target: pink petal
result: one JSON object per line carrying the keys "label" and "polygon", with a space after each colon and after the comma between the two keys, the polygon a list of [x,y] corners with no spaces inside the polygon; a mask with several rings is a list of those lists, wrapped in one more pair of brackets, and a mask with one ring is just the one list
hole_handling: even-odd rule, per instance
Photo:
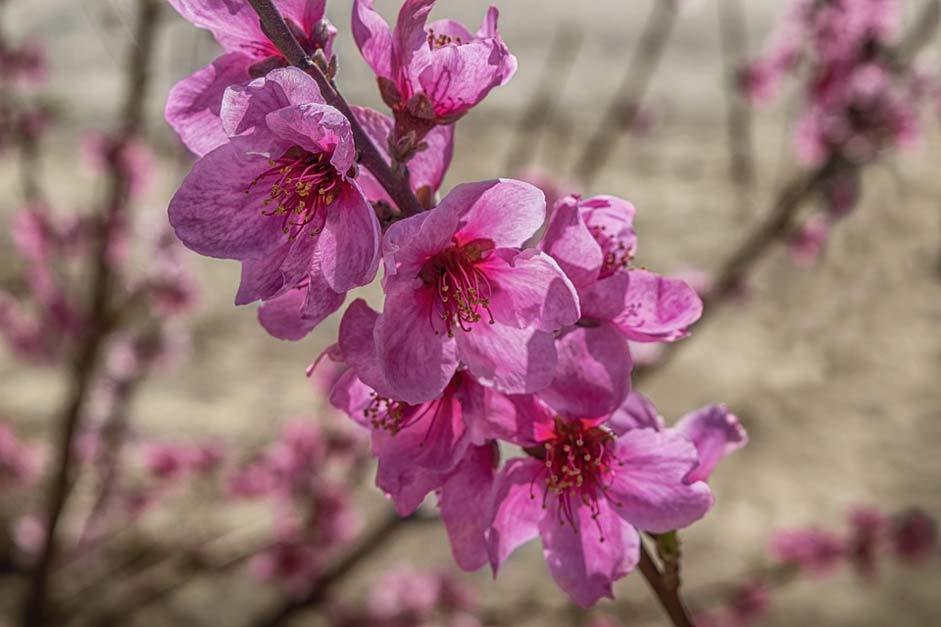
{"label": "pink petal", "polygon": [[624,251],[635,252],[637,240],[633,225],[636,210],[632,204],[618,197],[606,195],[600,195],[580,201],[580,206],[584,221],[592,228],[601,230],[607,237],[624,246]]}
{"label": "pink petal", "polygon": [[516,59],[499,39],[478,39],[462,45],[447,45],[430,51],[428,62],[418,76],[418,84],[434,105],[437,116],[452,120],[468,111],[483,100],[492,89],[508,82],[515,72],[517,65]]}
{"label": "pink petal", "polygon": [[532,459],[515,458],[508,461],[497,477],[494,488],[493,517],[488,536],[488,549],[489,559],[494,575],[509,555],[518,547],[536,537],[539,532],[539,524],[545,515],[542,503],[542,490],[547,489],[540,479],[542,472],[539,461]]}
{"label": "pink petal", "polygon": [[658,431],[664,429],[664,421],[653,404],[648,398],[637,392],[631,392],[624,401],[611,415],[605,425],[618,435],[622,435],[632,429],[653,429]]}
{"label": "pink petal", "polygon": [[535,395],[504,395],[488,389],[485,398],[484,424],[480,428],[480,432],[488,438],[505,440],[522,447],[529,447],[539,445],[542,433],[553,424],[555,413]]}
{"label": "pink petal", "polygon": [[331,163],[341,175],[345,175],[353,163],[356,151],[349,122],[339,111],[327,105],[312,102],[281,108],[266,115],[266,125],[277,137],[289,145],[297,145],[314,154],[325,153],[331,156]]}
{"label": "pink petal", "polygon": [[238,259],[263,256],[280,247],[287,239],[281,229],[281,220],[262,214],[263,202],[269,191],[262,186],[251,186],[252,181],[270,166],[264,157],[242,155],[228,143],[209,153],[197,161],[170,202],[169,219],[179,239],[190,249],[207,256]]}
{"label": "pink petal", "polygon": [[535,392],[547,386],[552,380],[556,363],[556,353],[552,334],[532,329],[519,329],[501,324],[491,324],[481,321],[468,332],[457,332],[455,336],[459,355],[470,371],[482,384],[509,394],[521,394]]}
{"label": "pink petal", "polygon": [[389,294],[386,299],[383,312],[378,320],[375,332],[381,368],[393,392],[392,397],[411,404],[419,404],[439,396],[454,374],[458,361],[455,342],[436,333],[430,321],[433,314],[431,298],[432,294],[426,290],[415,290],[399,294]]}
{"label": "pink petal", "polygon": [[236,299],[236,305],[242,305],[260,299],[266,300],[274,298],[299,285],[306,280],[311,270],[317,241],[303,231],[297,239],[285,243],[277,250],[265,256],[243,260],[241,281]]}
{"label": "pink petal", "polygon": [[392,501],[396,511],[401,516],[407,516],[416,510],[422,503],[429,493],[440,488],[444,480],[444,475],[439,473],[415,466],[393,467],[385,466],[380,463],[376,475],[376,484]]}
{"label": "pink petal", "polygon": [[357,424],[368,429],[372,429],[372,425],[365,411],[374,397],[375,391],[361,380],[352,368],[343,373],[330,390],[329,399],[331,405],[344,412]]}
{"label": "pink petal", "polygon": [[[422,59],[427,58],[429,52],[427,42],[427,33],[425,27],[427,17],[434,5],[436,0],[406,0],[400,9],[393,34],[391,72],[402,88],[412,84],[417,77],[410,76],[411,67],[424,67]],[[404,93],[407,99],[412,93]]]}
{"label": "pink petal", "polygon": [[418,277],[422,267],[429,258],[449,245],[457,225],[457,221],[448,216],[437,213],[437,208],[393,223],[386,232],[382,240],[382,248],[385,276],[383,280],[383,287],[387,293],[410,291],[422,286],[422,282]]}
{"label": "pink petal", "polygon": [[446,196],[434,211],[450,217],[461,225],[456,234],[462,243],[478,239],[491,240],[497,248],[522,246],[540,227],[545,219],[545,197],[541,190],[531,184],[511,179],[499,179],[458,185]]}
{"label": "pink petal", "polygon": [[673,341],[688,336],[687,327],[699,319],[702,312],[702,301],[693,289],[681,280],[668,278],[642,270],[630,270],[630,284],[625,301],[624,311],[613,321],[630,339],[636,341]]}
{"label": "pink petal", "polygon": [[616,445],[617,466],[614,477],[608,489],[609,501],[617,514],[639,529],[655,533],[662,533],[684,527],[701,518],[710,509],[713,499],[708,486],[702,482],[688,484],[684,479],[698,462],[696,450],[684,436],[671,431],[657,431],[650,429],[633,429],[620,436]]}
{"label": "pink petal", "polygon": [[544,331],[554,331],[576,322],[579,317],[578,297],[572,284],[552,258],[533,249],[517,252],[510,249],[498,249],[481,266],[494,289],[490,302],[491,311],[498,322],[520,328],[532,326]]}
{"label": "pink petal", "polygon": [[700,464],[687,475],[687,482],[703,481],[707,480],[720,460],[732,452],[744,446],[748,441],[747,434],[736,416],[729,412],[725,405],[710,405],[683,416],[675,426],[675,430],[688,438],[696,446]]}
{"label": "pink petal", "polygon": [[171,6],[179,12],[182,17],[196,26],[210,31],[218,42],[229,52],[239,51],[256,58],[270,57],[276,50],[261,30],[258,17],[249,4],[238,0],[169,0]]}
{"label": "pink petal", "polygon": [[345,299],[345,294],[334,292],[325,281],[317,268],[309,273],[309,281],[304,285],[294,288],[273,300],[265,302],[259,309],[259,321],[268,332],[275,337],[286,340],[298,340],[303,338],[325,319],[339,309]]}
{"label": "pink petal", "polygon": [[276,153],[288,149],[293,143],[276,136],[268,126],[267,116],[273,112],[289,107],[312,103],[323,104],[323,99],[316,81],[298,68],[277,68],[245,85],[232,85],[225,93],[221,114],[222,124],[226,133],[240,149],[246,152],[264,152],[275,158],[281,155]]}
{"label": "pink petal", "polygon": [[357,286],[366,285],[374,279],[379,263],[380,229],[376,215],[359,188],[349,182],[342,186],[340,194],[328,208],[326,221],[323,230],[317,239],[321,258],[322,271],[328,285],[338,292],[345,292]]}
{"label": "pink petal", "polygon": [[555,205],[541,247],[545,252],[554,258],[576,286],[580,289],[592,284],[598,277],[604,258],[601,248],[585,223],[580,210],[578,196],[566,196]]}
{"label": "pink petal", "polygon": [[454,558],[460,568],[469,571],[477,570],[488,562],[488,547],[485,534],[490,525],[490,496],[495,477],[494,468],[497,462],[494,453],[495,446],[488,445],[469,448],[464,459],[450,475],[442,487],[440,501],[441,517],[447,531]]}
{"label": "pink petal", "polygon": [[373,8],[374,0],[354,0],[353,6],[351,27],[354,40],[365,60],[377,76],[388,78],[392,78],[391,56],[392,50],[392,35],[388,25],[385,21]]}
{"label": "pink petal", "polygon": [[556,341],[558,360],[554,378],[550,386],[539,393],[557,412],[572,417],[596,417],[609,414],[620,405],[630,391],[632,363],[626,340],[615,328],[606,325],[592,328],[576,327]]}
{"label": "pink petal", "polygon": [[551,515],[544,517],[539,526],[542,539],[544,556],[554,581],[576,603],[582,607],[590,607],[603,597],[613,598],[612,583],[631,572],[639,560],[640,539],[636,530],[612,511],[607,502],[599,501],[599,514],[594,518],[589,507],[577,506],[576,529],[560,517]]}
{"label": "pink petal", "polygon": [[179,136],[184,145],[199,157],[226,143],[227,139],[220,116],[226,87],[250,80],[248,68],[253,59],[241,53],[234,52],[226,54],[175,84],[168,94],[165,115],[167,122]]}
{"label": "pink petal", "polygon": [[615,320],[624,311],[628,296],[632,274],[628,272],[616,272],[611,275],[595,281],[584,287],[579,289],[579,296],[582,318],[585,320],[597,322]]}
{"label": "pink petal", "polygon": [[353,301],[344,313],[340,323],[338,334],[338,344],[343,360],[365,383],[379,394],[388,398],[395,398],[378,362],[376,343],[374,333],[379,314],[372,309],[362,298]]}

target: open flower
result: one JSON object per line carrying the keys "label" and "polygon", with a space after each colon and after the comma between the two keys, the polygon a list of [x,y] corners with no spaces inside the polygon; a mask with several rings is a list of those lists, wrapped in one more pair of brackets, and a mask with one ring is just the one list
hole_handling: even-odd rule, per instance
{"label": "open flower", "polygon": [[[226,52],[210,64],[177,83],[169,92],[165,117],[187,147],[199,157],[228,141],[220,119],[223,95],[227,87],[264,76],[269,70],[290,65],[262,31],[257,15],[248,3],[228,0],[170,0],[170,4],[188,21],[201,28],[209,30]],[[309,55],[321,48],[329,59],[336,30],[324,17],[325,0],[279,0],[278,7],[295,37]]]}
{"label": "open flower", "polygon": [[245,304],[259,299],[269,301],[260,313],[263,325],[273,334],[284,339],[298,339],[341,305],[346,291],[373,280],[378,264],[379,226],[373,211],[352,177],[355,149],[349,122],[340,112],[324,104],[315,81],[297,68],[283,68],[243,86],[234,86],[227,91],[221,114],[229,140],[197,161],[170,203],[169,217],[176,234],[188,248],[208,256],[241,260],[242,278],[235,304]]}
{"label": "open flower", "polygon": [[435,125],[453,123],[477,104],[495,87],[505,84],[516,72],[517,62],[497,33],[498,10],[494,7],[489,8],[481,27],[475,35],[454,20],[440,20],[426,25],[427,18],[436,0],[406,0],[399,13],[397,22],[393,31],[373,7],[373,0],[354,0],[352,20],[353,37],[365,59],[376,74],[384,101],[392,108],[396,121],[396,136],[401,137],[413,130],[419,140]]}
{"label": "open flower", "polygon": [[539,390],[551,381],[556,361],[553,332],[579,319],[578,299],[571,283],[551,257],[532,249],[518,249],[539,228],[545,213],[544,196],[538,189],[524,182],[500,179],[456,186],[436,208],[391,225],[383,242],[385,304],[375,329],[379,365],[396,398],[415,405],[438,397],[450,381],[461,361],[482,384],[509,393],[523,393]]}
{"label": "open flower", "polygon": [[634,207],[626,201],[612,196],[599,196],[587,199],[572,194],[556,203],[541,248],[556,260],[578,291],[582,314],[575,328],[565,330],[558,340],[560,366],[550,387],[540,394],[549,401],[586,415],[595,416],[608,413],[621,404],[630,389],[631,356],[628,342],[670,342],[688,336],[687,328],[701,316],[702,302],[694,290],[682,280],[664,277],[648,271],[629,267],[638,247],[633,227]]}
{"label": "open flower", "polygon": [[684,527],[701,518],[712,505],[712,495],[705,482],[685,480],[698,463],[697,451],[690,441],[675,431],[632,427],[629,421],[561,415],[536,398],[518,405],[521,412],[527,412],[533,425],[534,442],[521,442],[531,456],[509,460],[499,475],[494,490],[493,522],[488,534],[489,554],[494,573],[516,548],[539,534],[542,540],[544,556],[555,581],[577,604],[588,607],[604,596],[612,597],[611,583],[632,571],[639,559],[640,540],[638,530],[661,533]]}

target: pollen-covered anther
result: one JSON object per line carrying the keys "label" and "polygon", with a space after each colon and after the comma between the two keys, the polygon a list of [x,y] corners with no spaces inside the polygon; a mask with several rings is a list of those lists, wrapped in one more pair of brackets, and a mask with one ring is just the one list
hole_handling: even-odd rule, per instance
{"label": "pollen-covered anther", "polygon": [[[466,332],[472,331],[472,326],[482,320],[484,313],[488,316],[490,325],[495,323],[490,307],[492,287],[484,271],[477,266],[483,256],[479,243],[465,246],[455,245],[443,251],[426,263],[420,274],[422,281],[434,290],[436,305],[433,313],[442,324],[448,336],[453,337],[455,326]],[[438,333],[441,325],[432,320],[432,325]]]}
{"label": "pollen-covered anther", "polygon": [[[314,225],[307,231],[312,238],[320,233],[326,221],[326,209],[336,198],[343,181],[326,153],[311,153],[298,146],[294,146],[277,159],[269,160],[269,168],[256,177],[247,188],[246,195],[257,184],[271,185],[268,197],[262,202],[263,208],[275,205],[273,209],[261,209],[262,216],[282,216],[281,230],[293,241],[310,224]],[[316,194],[311,193],[316,189]]]}

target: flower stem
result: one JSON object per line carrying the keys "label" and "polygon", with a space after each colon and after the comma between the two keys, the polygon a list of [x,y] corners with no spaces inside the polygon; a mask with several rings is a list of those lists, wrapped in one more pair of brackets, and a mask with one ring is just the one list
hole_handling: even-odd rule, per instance
{"label": "flower stem", "polygon": [[641,572],[675,627],[694,627],[694,624],[679,594],[679,584],[671,585],[667,578],[654,561],[642,540],[641,542],[639,567]]}
{"label": "flower stem", "polygon": [[278,48],[288,62],[302,69],[316,81],[327,104],[339,110],[349,121],[359,155],[359,162],[368,169],[388,193],[404,216],[416,215],[424,210],[408,184],[408,176],[398,176],[385,160],[357,120],[350,107],[331,80],[327,78],[323,70],[311,59],[300,45],[285,22],[283,16],[270,0],[247,0],[257,14],[263,31],[274,45]]}

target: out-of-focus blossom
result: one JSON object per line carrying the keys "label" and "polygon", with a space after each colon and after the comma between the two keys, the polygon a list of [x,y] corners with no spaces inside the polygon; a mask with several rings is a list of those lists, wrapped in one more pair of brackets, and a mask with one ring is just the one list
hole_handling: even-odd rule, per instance
{"label": "out-of-focus blossom", "polygon": [[18,439],[9,425],[0,421],[0,492],[6,491],[12,488],[28,486],[37,478],[41,468],[40,450]]}
{"label": "out-of-focus blossom", "polygon": [[772,537],[769,544],[769,551],[774,558],[787,564],[791,564],[811,574],[821,576],[829,574],[840,564],[846,553],[847,547],[845,542],[839,535],[816,528],[809,528],[776,532]]}
{"label": "out-of-focus blossom", "polygon": [[868,578],[874,577],[876,573],[877,560],[881,552],[886,546],[889,530],[889,518],[878,509],[871,507],[856,507],[851,510],[848,516],[850,531],[847,541],[847,555],[852,565],[861,576]]}
{"label": "out-of-focus blossom", "polygon": [[792,261],[796,266],[809,267],[817,262],[829,238],[831,222],[827,214],[814,214],[802,224],[788,242],[788,251]]}
{"label": "out-of-focus blossom", "polygon": [[892,539],[894,552],[901,560],[912,563],[920,563],[936,552],[938,545],[938,528],[936,520],[920,509],[913,508],[903,512],[894,518],[892,522]]}

